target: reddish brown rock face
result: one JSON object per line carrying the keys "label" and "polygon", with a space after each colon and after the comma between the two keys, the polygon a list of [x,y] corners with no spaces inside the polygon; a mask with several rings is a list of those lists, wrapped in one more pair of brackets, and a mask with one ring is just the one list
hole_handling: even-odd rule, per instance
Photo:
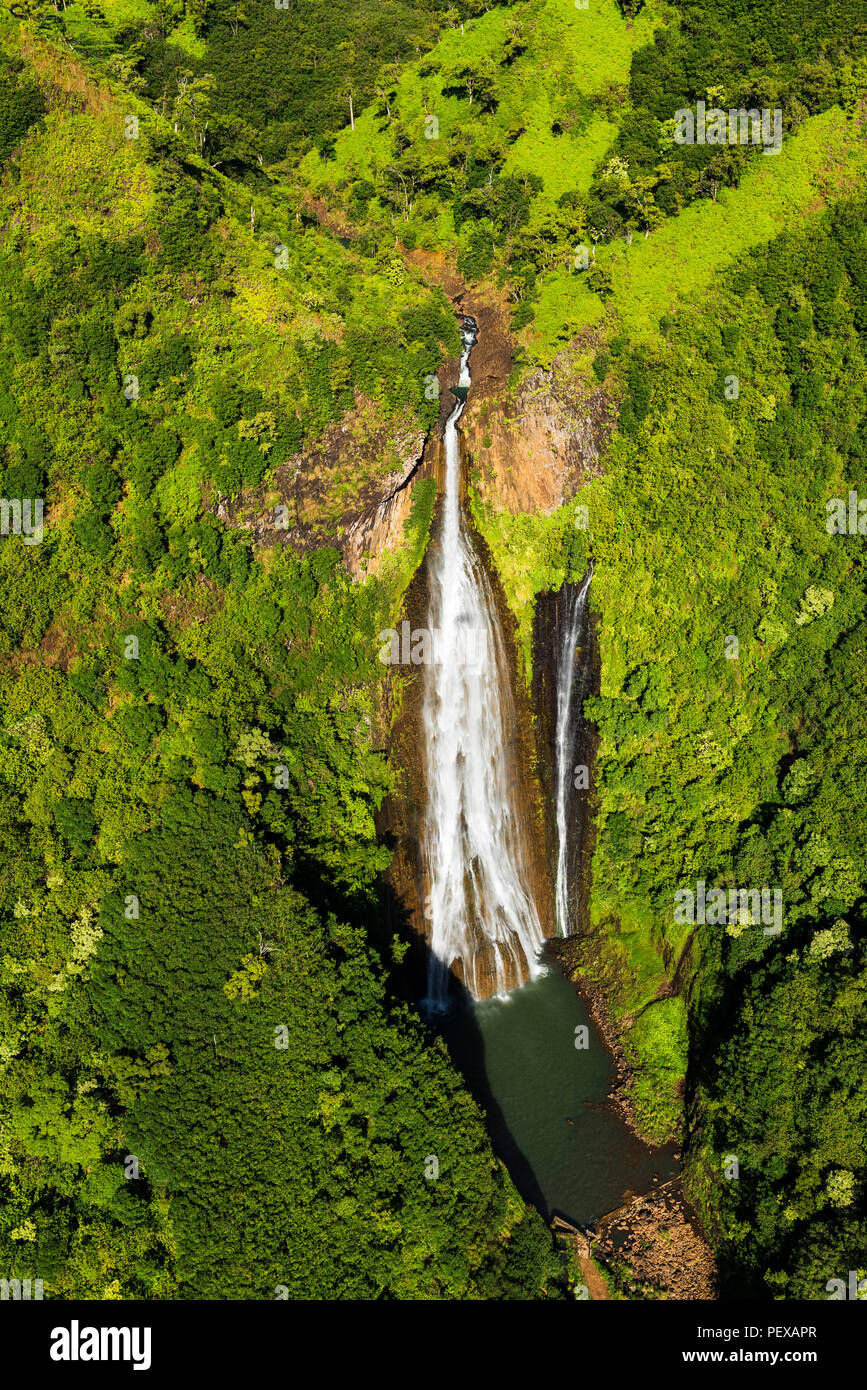
{"label": "reddish brown rock face", "polygon": [[580,389],[558,374],[556,363],[551,372],[536,371],[511,395],[492,393],[486,401],[475,399],[464,430],[468,449],[479,472],[479,490],[482,500],[500,510],[549,514],[571,499],[581,484],[600,472],[599,457],[611,426],[611,404],[600,389],[590,391],[582,401]]}
{"label": "reddish brown rock face", "polygon": [[[479,943],[472,962],[472,991],[477,998],[489,997],[496,992],[496,979],[497,969],[492,944],[483,940]],[[500,956],[500,971],[505,974],[505,989],[511,990],[526,982],[528,975],[527,963],[519,942],[512,937],[509,953]],[[453,967],[453,973],[463,983],[467,983],[462,963],[457,961]]]}
{"label": "reddish brown rock face", "polygon": [[595,352],[597,333],[588,328],[555,359],[549,371],[538,369],[511,391],[508,383],[513,367],[513,340],[509,327],[511,307],[505,293],[491,288],[469,290],[439,256],[419,250],[408,255],[407,259],[450,296],[457,310],[471,315],[480,327],[472,361],[473,385],[460,426],[471,465],[479,471],[479,488],[483,502],[516,513],[550,512],[571,499],[581,484],[601,471],[600,460],[616,417],[616,404],[594,378],[575,369],[576,358]]}
{"label": "reddish brown rock face", "polygon": [[475,361],[473,389],[461,424],[468,454],[477,473],[481,501],[502,511],[549,514],[571,499],[583,482],[601,472],[600,459],[616,415],[614,404],[594,379],[588,382],[574,367],[575,355],[592,349],[594,335],[588,331],[572,350],[561,354],[547,371],[538,369],[511,391],[507,383],[512,361],[505,356],[501,315],[489,308],[480,315],[489,320],[493,342],[481,367],[477,384]]}

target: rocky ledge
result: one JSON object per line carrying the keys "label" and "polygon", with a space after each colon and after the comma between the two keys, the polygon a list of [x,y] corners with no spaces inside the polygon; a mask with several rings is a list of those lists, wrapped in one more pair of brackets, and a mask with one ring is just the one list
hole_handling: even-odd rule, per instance
{"label": "rocky ledge", "polygon": [[606,1268],[624,1298],[654,1298],[688,1300],[714,1300],[717,1296],[717,1272],[713,1253],[703,1234],[697,1217],[684,1196],[680,1178],[674,1178],[646,1196],[640,1197],[602,1218],[585,1230],[593,1259]]}

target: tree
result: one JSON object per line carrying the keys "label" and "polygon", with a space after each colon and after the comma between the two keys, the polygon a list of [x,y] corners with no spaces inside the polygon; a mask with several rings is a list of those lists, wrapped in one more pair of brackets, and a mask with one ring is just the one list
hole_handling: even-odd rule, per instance
{"label": "tree", "polygon": [[497,77],[495,65],[490,58],[484,57],[479,59],[463,63],[453,70],[449,78],[449,87],[443,90],[466,92],[470,107],[477,97],[482,110],[494,110],[498,101]]}
{"label": "tree", "polygon": [[391,104],[395,99],[397,94],[400,75],[402,70],[399,64],[391,63],[384,66],[380,71],[375,88],[375,93],[385,107],[386,112],[389,122],[393,117]]}
{"label": "tree", "polygon": [[216,86],[214,77],[207,73],[197,78],[188,68],[178,72],[176,80],[177,87],[172,114],[173,129],[177,133],[182,132],[190,138],[197,154],[203,155],[208,132],[209,118]]}
{"label": "tree", "polygon": [[354,43],[347,41],[337,44],[338,51],[341,55],[340,63],[342,78],[342,90],[348,102],[350,119],[350,127],[354,132],[353,83],[352,73],[356,63],[357,55]]}

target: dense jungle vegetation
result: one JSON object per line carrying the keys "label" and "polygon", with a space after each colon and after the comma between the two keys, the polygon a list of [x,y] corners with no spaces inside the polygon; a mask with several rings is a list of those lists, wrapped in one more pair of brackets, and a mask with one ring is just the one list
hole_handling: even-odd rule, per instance
{"label": "dense jungle vegetation", "polygon": [[[817,1299],[836,1270],[854,1268],[864,1247],[863,1177],[867,1152],[867,1083],[860,1043],[867,988],[864,931],[863,793],[858,783],[867,752],[862,678],[866,600],[862,534],[829,534],[827,499],[863,491],[867,414],[864,197],[822,213],[810,230],[784,235],[723,276],[711,301],[673,317],[654,350],[626,349],[618,363],[627,387],[608,479],[592,515],[604,660],[601,695],[591,710],[600,727],[600,828],[594,870],[595,912],[600,923],[616,917],[621,1006],[636,1018],[629,1045],[641,1068],[636,1093],[650,1125],[661,1134],[675,1123],[678,1104],[671,1081],[686,1070],[695,1124],[690,1175],[698,1200],[708,1205],[733,1286]],[[672,892],[701,880],[709,885],[773,887],[783,893],[783,932],[771,936],[750,921],[677,925]],[[656,1003],[661,952],[669,979],[678,965],[693,987]],[[721,1181],[725,1154],[739,1157],[739,1177]],[[727,399],[726,385],[738,379],[738,399]]]}
{"label": "dense jungle vegetation", "polygon": [[[96,0],[62,6],[31,0],[0,18],[0,493],[46,500],[43,540],[0,539],[0,1059],[0,1266],[58,1298],[540,1298],[560,1295],[560,1266],[542,1219],[518,1197],[450,1060],[402,998],[395,974],[406,946],[383,929],[378,877],[389,861],[373,820],[395,777],[384,755],[377,631],[394,620],[426,540],[433,498],[421,483],[403,545],[375,578],[350,579],[337,548],[360,493],[394,473],[394,449],[372,450],[362,477],[335,467],[301,546],[283,545],[273,518],[265,542],[226,518],[238,498],[300,522],[285,483],[304,451],[361,421],[383,437],[425,434],[439,409],[426,383],[458,346],[451,307],[405,253],[438,253],[505,310],[515,342],[512,386],[552,364],[615,402],[617,419],[599,476],[550,517],[476,512],[525,633],[534,594],[582,574],[590,553],[603,675],[591,712],[600,733],[588,975],[605,984],[635,1070],[634,1107],[650,1139],[685,1138],[687,1185],[718,1250],[724,1295],[824,1299],[827,1280],[865,1272],[867,901],[864,529],[829,531],[827,502],[867,494],[867,25],[860,0],[719,0],[678,0],[437,4]],[[783,109],[783,150],[675,144],[673,112],[697,101]],[[673,895],[697,883],[782,889],[783,932],[769,937],[754,922],[679,924]]]}

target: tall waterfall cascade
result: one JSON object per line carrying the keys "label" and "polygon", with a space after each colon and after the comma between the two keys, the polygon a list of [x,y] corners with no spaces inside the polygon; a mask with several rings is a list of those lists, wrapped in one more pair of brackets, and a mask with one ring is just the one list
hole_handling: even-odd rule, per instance
{"label": "tall waterfall cascade", "polygon": [[430,961],[427,1004],[432,1009],[445,1009],[450,975],[456,975],[474,999],[502,993],[545,972],[537,959],[544,936],[530,886],[526,849],[517,806],[512,740],[515,718],[504,639],[490,582],[473,544],[463,512],[459,421],[471,380],[469,362],[477,331],[473,319],[461,318],[463,348],[456,404],[444,429],[445,483],[440,529],[428,552],[429,612],[433,659],[425,665],[422,714],[425,739],[427,803],[421,844],[427,887],[426,914]]}

